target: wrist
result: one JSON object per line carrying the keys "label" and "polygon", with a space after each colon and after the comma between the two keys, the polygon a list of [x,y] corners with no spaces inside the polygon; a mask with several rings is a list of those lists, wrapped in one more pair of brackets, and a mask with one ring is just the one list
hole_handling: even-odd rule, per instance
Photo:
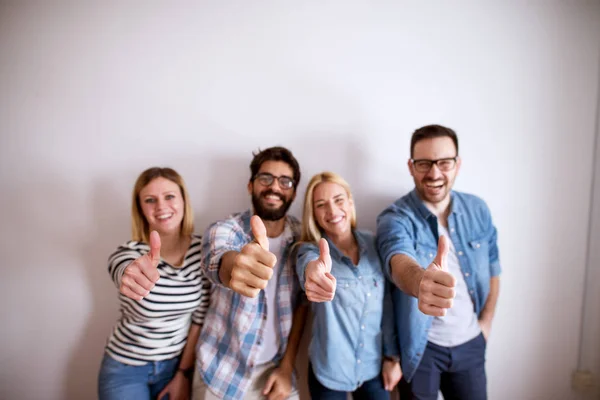
{"label": "wrist", "polygon": [[177,373],[181,373],[184,377],[190,381],[194,380],[193,379],[193,376],[195,371],[193,366],[191,367],[185,368],[179,367],[177,371]]}
{"label": "wrist", "polygon": [[290,362],[284,359],[280,362],[279,367],[280,371],[290,375],[293,373],[293,363]]}
{"label": "wrist", "polygon": [[389,361],[395,363],[399,362],[400,360],[401,359],[397,356],[393,356],[389,355],[383,357],[384,361]]}

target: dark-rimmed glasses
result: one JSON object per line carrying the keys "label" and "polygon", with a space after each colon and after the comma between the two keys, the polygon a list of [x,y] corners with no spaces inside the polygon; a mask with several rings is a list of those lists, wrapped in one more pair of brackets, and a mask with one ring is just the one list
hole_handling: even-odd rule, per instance
{"label": "dark-rimmed glasses", "polygon": [[287,176],[275,176],[269,173],[260,173],[256,175],[254,179],[258,180],[260,184],[267,187],[272,185],[275,179],[277,179],[279,186],[283,189],[291,189],[294,185],[294,180]]}
{"label": "dark-rimmed glasses", "polygon": [[416,171],[421,172],[427,172],[431,169],[434,164],[438,167],[440,171],[446,172],[452,170],[456,165],[457,157],[450,158],[444,158],[435,160],[421,159],[410,159]]}

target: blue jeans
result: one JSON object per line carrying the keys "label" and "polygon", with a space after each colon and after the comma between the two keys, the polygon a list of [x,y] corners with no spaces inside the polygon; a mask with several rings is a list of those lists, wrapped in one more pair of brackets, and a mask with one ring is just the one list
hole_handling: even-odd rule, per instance
{"label": "blue jeans", "polygon": [[[382,378],[380,375],[370,380],[365,382],[351,394],[354,400],[390,400],[390,393],[385,390],[383,386]],[[319,382],[315,375],[311,364],[309,362],[308,381],[309,390],[312,400],[347,400],[347,392],[333,390],[326,387]]]}
{"label": "blue jeans", "polygon": [[403,378],[399,385],[400,399],[427,400],[436,400],[438,396],[438,391],[441,390],[445,400],[458,400],[462,399],[477,400],[487,400],[487,383],[485,369],[485,358],[486,342],[482,333],[480,335],[466,343],[453,347],[442,347],[429,342],[414,376],[409,384]]}
{"label": "blue jeans", "polygon": [[98,392],[100,400],[155,399],[165,386],[170,382],[177,370],[179,363],[179,357],[163,361],[149,362],[142,366],[133,366],[122,363],[114,359],[109,355],[105,353],[101,365],[98,382]]}

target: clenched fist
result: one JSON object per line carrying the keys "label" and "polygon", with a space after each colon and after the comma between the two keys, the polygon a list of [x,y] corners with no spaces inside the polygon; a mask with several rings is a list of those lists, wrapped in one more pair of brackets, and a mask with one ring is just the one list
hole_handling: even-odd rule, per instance
{"label": "clenched fist", "polygon": [[138,301],[147,296],[158,280],[160,276],[157,267],[160,261],[160,254],[161,242],[158,232],[152,231],[150,235],[150,252],[138,258],[126,267],[121,279],[120,292],[124,295],[130,298]]}
{"label": "clenched fist", "polygon": [[456,280],[453,275],[448,272],[447,259],[447,254],[449,249],[449,245],[446,237],[442,235],[439,239],[437,255],[434,260],[425,271],[419,285],[418,302],[418,306],[420,311],[427,315],[436,316],[440,317],[445,315],[447,309],[452,307],[455,292]]}
{"label": "clenched fist", "polygon": [[332,262],[329,250],[328,242],[322,237],[319,242],[319,258],[308,263],[305,270],[305,290],[308,300],[315,302],[326,302],[334,299],[336,287],[336,278],[331,274]]}
{"label": "clenched fist", "polygon": [[265,289],[273,274],[273,268],[277,262],[277,258],[273,253],[269,252],[269,244],[265,226],[260,217],[253,215],[250,222],[252,231],[254,237],[254,241],[247,244],[243,247],[240,253],[235,256],[234,263],[231,272],[231,278],[229,284],[230,288],[241,295],[248,297],[257,297],[261,289]]}

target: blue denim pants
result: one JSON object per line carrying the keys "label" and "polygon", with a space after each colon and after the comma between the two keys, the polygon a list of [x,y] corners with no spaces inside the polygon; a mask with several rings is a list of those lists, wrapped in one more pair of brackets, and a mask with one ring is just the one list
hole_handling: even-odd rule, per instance
{"label": "blue denim pants", "polygon": [[[385,390],[383,386],[383,381],[381,375],[365,382],[351,394],[354,400],[390,400],[390,393]],[[315,375],[311,364],[309,362],[308,381],[309,390],[312,400],[347,400],[347,392],[333,390],[326,387],[319,382]]]}
{"label": "blue denim pants", "polygon": [[485,369],[485,358],[486,342],[482,334],[466,343],[455,347],[444,347],[428,342],[425,352],[415,374],[410,383],[402,379],[399,385],[401,399],[422,400],[437,400],[439,390],[443,395],[445,400],[459,400],[463,399],[476,400],[487,400],[487,383]]}
{"label": "blue denim pants", "polygon": [[155,399],[162,390],[170,381],[177,371],[179,363],[179,357],[162,361],[150,362],[142,366],[133,366],[122,363],[114,359],[109,355],[105,353],[102,362],[99,374],[98,383],[98,394],[100,400]]}

